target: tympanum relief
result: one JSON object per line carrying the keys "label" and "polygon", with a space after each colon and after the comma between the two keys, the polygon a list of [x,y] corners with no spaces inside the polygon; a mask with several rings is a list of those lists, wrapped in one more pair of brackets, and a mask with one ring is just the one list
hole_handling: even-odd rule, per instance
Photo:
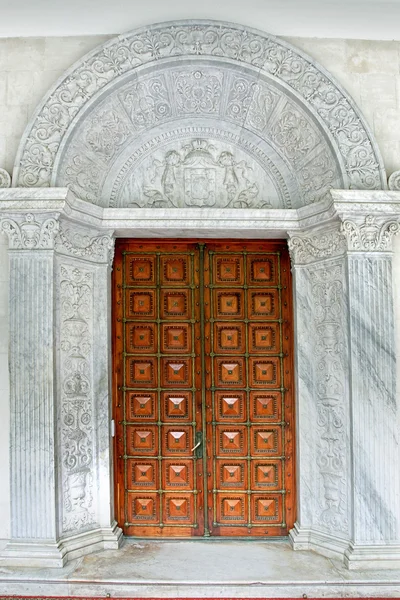
{"label": "tympanum relief", "polygon": [[[309,59],[284,42],[267,35],[237,26],[201,21],[159,25],[124,36],[109,42],[86,57],[61,80],[40,109],[29,127],[16,164],[15,184],[26,186],[68,185],[78,197],[103,206],[158,206],[284,208],[297,207],[323,199],[331,188],[379,189],[386,186],[381,160],[362,121],[351,101],[329,76]],[[198,168],[209,169],[190,183],[184,148],[200,139],[216,149],[209,163]],[[223,160],[230,161],[232,183],[228,193],[226,176],[220,193],[212,195],[213,180],[218,185]],[[165,166],[150,181],[148,172],[151,165],[142,163],[146,147],[149,157],[156,147],[158,154],[154,159]],[[246,175],[240,165],[243,160],[246,164]]]}

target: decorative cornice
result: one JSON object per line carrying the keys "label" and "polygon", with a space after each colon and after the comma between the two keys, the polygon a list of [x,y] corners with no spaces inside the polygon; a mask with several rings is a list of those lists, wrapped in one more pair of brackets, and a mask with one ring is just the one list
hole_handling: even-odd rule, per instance
{"label": "decorative cornice", "polygon": [[341,226],[341,231],[347,239],[348,250],[353,251],[360,251],[371,252],[388,251],[392,251],[392,237],[400,231],[400,223],[399,219],[394,219],[388,220],[383,218],[379,218],[373,215],[367,215],[361,223],[354,220],[344,220]]}
{"label": "decorative cornice", "polygon": [[47,215],[40,215],[29,213],[13,219],[4,218],[0,222],[1,230],[8,235],[10,249],[24,249],[28,250],[47,249],[52,249],[54,246],[54,239],[59,227],[59,223],[55,218],[51,218]]}
{"label": "decorative cornice", "polygon": [[110,234],[92,235],[91,232],[87,232],[73,227],[66,227],[62,224],[55,241],[55,249],[59,252],[76,258],[80,258],[95,262],[106,262],[111,266],[114,254],[114,237]]}
{"label": "decorative cornice", "polygon": [[318,231],[311,235],[295,235],[288,240],[289,251],[291,258],[293,264],[306,264],[323,259],[341,255],[345,252],[346,247],[344,238],[338,229],[331,231]]}

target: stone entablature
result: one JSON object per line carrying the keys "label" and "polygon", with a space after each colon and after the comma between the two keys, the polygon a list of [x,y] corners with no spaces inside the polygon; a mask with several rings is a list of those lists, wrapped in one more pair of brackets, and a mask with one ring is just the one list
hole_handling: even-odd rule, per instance
{"label": "stone entablature", "polygon": [[[113,503],[110,424],[110,386],[111,368],[109,350],[111,309],[109,287],[114,237],[193,237],[288,238],[294,276],[296,354],[298,518],[291,535],[294,549],[311,548],[328,555],[341,556],[351,568],[400,566],[400,495],[398,411],[395,386],[396,376],[391,269],[391,241],[400,224],[400,192],[332,191],[329,199],[296,210],[190,209],[122,209],[102,208],[75,198],[68,189],[0,189],[0,219],[3,232],[9,236],[10,272],[10,313],[12,538],[2,556],[4,563],[59,566],[71,558],[105,547],[118,547],[121,533],[113,521]],[[21,409],[30,417],[21,424]],[[28,459],[35,448],[36,463]],[[372,431],[375,438],[373,449],[369,442]]]}

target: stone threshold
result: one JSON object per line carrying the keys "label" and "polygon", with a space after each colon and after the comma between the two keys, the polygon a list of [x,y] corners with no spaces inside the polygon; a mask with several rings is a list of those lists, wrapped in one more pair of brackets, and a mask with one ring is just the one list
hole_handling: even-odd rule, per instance
{"label": "stone threshold", "polygon": [[168,598],[201,597],[208,598],[227,597],[231,598],[348,597],[400,597],[400,570],[368,571],[350,571],[339,561],[323,557],[311,551],[294,552],[288,541],[256,541],[220,540],[216,543],[208,540],[185,541],[135,540],[125,540],[121,549],[104,551],[73,560],[63,568],[39,569],[2,567],[0,559],[0,594],[39,596],[58,596]]}

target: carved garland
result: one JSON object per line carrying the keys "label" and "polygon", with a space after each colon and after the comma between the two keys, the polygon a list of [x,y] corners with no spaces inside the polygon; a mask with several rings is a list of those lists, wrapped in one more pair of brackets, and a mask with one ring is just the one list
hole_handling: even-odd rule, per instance
{"label": "carved garland", "polygon": [[374,148],[363,122],[342,90],[319,68],[304,56],[288,45],[270,36],[250,30],[218,23],[199,21],[198,23],[186,22],[158,26],[115,39],[88,55],[79,65],[69,72],[41,107],[32,125],[26,134],[17,167],[16,184],[22,186],[49,186],[56,155],[63,137],[72,121],[90,99],[112,81],[144,64],[155,63],[163,58],[194,56],[223,57],[256,67],[268,76],[272,76],[290,87],[301,96],[312,113],[316,113],[330,131],[336,141],[337,151],[342,157],[351,187],[359,189],[378,189],[386,187],[386,182],[382,175],[381,161]]}

